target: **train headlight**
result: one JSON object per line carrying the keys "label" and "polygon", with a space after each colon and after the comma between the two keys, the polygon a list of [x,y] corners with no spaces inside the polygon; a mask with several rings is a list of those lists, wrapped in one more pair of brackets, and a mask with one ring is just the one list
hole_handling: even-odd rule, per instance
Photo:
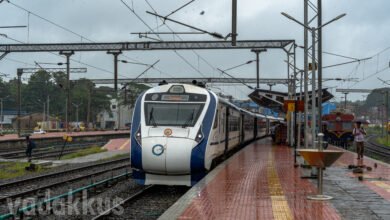
{"label": "train headlight", "polygon": [[204,136],[202,132],[202,131],[201,127],[198,131],[196,136],[195,139],[196,142],[199,143],[203,140]]}
{"label": "train headlight", "polygon": [[135,138],[136,140],[141,147],[142,144],[142,136],[141,131],[141,127],[140,125],[135,135]]}

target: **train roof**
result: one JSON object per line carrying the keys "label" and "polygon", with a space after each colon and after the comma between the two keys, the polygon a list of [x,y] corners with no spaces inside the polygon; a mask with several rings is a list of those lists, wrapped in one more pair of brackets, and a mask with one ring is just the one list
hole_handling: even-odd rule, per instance
{"label": "train roof", "polygon": [[185,92],[188,93],[194,93],[207,95],[209,92],[217,98],[219,102],[223,103],[236,110],[248,115],[259,118],[264,118],[272,120],[282,121],[285,119],[281,118],[277,118],[272,116],[267,116],[259,113],[255,113],[239,107],[235,105],[228,100],[222,97],[218,96],[212,91],[208,89],[192,84],[174,83],[173,83],[169,83],[167,84],[159,85],[159,86],[148,89],[145,93],[145,94],[154,93],[160,93],[169,92],[170,89],[175,85],[183,87]]}
{"label": "train roof", "polygon": [[146,91],[145,94],[154,93],[159,93],[168,92],[172,87],[173,86],[181,86],[183,87],[185,92],[190,93],[204,94],[206,95],[208,94],[208,90],[204,88],[191,84],[172,83],[168,83],[170,84],[166,84],[160,85],[156,87],[151,88]]}

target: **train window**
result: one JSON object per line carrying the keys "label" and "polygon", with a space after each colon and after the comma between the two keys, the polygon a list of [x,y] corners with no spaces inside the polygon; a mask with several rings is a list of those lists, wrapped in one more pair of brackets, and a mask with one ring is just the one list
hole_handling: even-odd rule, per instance
{"label": "train window", "polygon": [[213,129],[215,129],[219,126],[218,125],[219,112],[217,109],[214,122]]}
{"label": "train window", "polygon": [[229,131],[238,131],[239,129],[239,118],[235,116],[230,116],[229,119]]}
{"label": "train window", "polygon": [[333,131],[335,130],[335,123],[333,122],[331,122],[327,124],[327,129]]}
{"label": "train window", "polygon": [[195,125],[199,116],[203,109],[204,105],[196,103],[197,104],[187,103],[145,103],[145,121],[146,125],[151,126],[176,126],[191,127]]}
{"label": "train window", "polygon": [[253,128],[253,118],[247,116],[247,117],[244,118],[244,130],[252,130]]}
{"label": "train window", "polygon": [[226,116],[226,115],[227,114],[223,113],[221,122],[222,124],[222,132],[225,133],[225,122],[226,118],[225,120]]}
{"label": "train window", "polygon": [[353,128],[352,123],[350,122],[343,122],[343,130],[352,130]]}

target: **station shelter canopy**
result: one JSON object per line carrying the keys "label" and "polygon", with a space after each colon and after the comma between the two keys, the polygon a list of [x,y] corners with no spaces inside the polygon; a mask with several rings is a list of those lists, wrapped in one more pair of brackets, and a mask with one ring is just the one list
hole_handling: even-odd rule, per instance
{"label": "station shelter canopy", "polygon": [[[248,95],[250,99],[259,105],[265,107],[272,109],[272,110],[281,112],[283,111],[284,101],[289,99],[288,98],[288,93],[283,92],[273,91],[262,89],[257,89]],[[322,102],[324,102],[328,101],[334,97],[330,92],[328,92],[326,88],[322,90]],[[311,98],[311,92],[309,90],[309,105],[311,105],[312,96]],[[300,93],[296,93],[296,95],[299,100]],[[304,100],[304,94],[302,94],[302,100]],[[318,101],[316,101],[316,105],[318,108]],[[318,90],[316,90],[316,94],[318,94]]]}

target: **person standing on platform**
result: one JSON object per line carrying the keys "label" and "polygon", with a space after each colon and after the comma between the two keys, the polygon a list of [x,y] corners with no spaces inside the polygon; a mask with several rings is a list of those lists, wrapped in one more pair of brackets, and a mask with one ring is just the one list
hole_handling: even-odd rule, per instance
{"label": "person standing on platform", "polygon": [[27,147],[26,151],[26,155],[28,159],[28,162],[31,162],[32,152],[32,151],[36,146],[34,141],[29,138],[31,137],[27,136],[26,137]]}
{"label": "person standing on platform", "polygon": [[355,123],[355,127],[353,130],[354,141],[355,141],[357,153],[358,154],[358,158],[356,159],[363,159],[364,149],[364,137],[366,134],[366,132],[362,126],[361,128],[361,122],[357,122]]}

